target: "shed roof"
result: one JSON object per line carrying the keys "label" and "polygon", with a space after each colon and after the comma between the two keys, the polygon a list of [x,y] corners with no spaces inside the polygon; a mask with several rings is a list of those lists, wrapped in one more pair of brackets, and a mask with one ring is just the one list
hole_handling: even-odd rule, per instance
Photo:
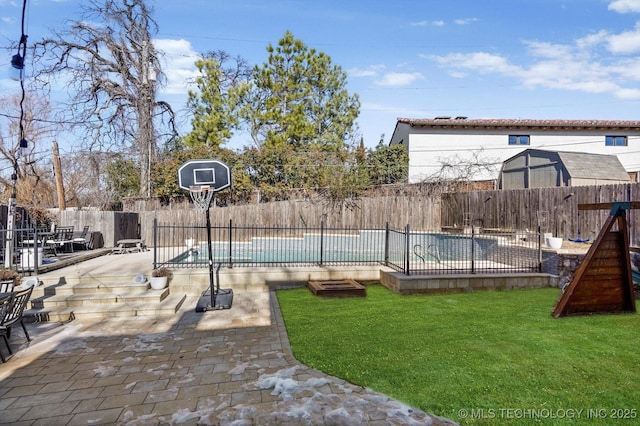
{"label": "shed roof", "polygon": [[629,180],[629,176],[617,156],[613,155],[592,154],[576,152],[557,152],[567,171],[572,178],[581,178],[618,180],[625,181]]}
{"label": "shed roof", "polygon": [[533,153],[539,152],[544,153],[553,153],[557,154],[571,178],[606,180],[628,181],[630,178],[617,156],[613,155],[596,154],[580,152],[554,151],[550,150],[527,149],[505,161],[505,163],[516,157],[528,152]]}

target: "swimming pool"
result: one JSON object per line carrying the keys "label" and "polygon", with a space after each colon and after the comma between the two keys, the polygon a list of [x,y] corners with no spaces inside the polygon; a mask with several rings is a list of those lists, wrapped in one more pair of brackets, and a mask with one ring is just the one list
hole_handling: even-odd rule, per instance
{"label": "swimming pool", "polygon": [[[385,260],[385,231],[369,230],[352,233],[338,234],[325,233],[321,234],[313,233],[306,233],[299,237],[253,237],[246,241],[235,242],[223,241],[212,241],[212,256],[214,264],[225,263],[234,265],[243,264],[305,264],[378,263]],[[172,260],[172,263],[197,265],[202,264],[208,264],[208,250],[206,241],[200,241],[192,251],[188,249]]]}
{"label": "swimming pool", "polygon": [[[530,247],[513,244],[514,236],[509,234],[512,243],[505,243],[509,238],[494,235],[488,236],[431,232],[410,232],[382,230],[362,230],[343,232],[306,232],[296,236],[268,237],[255,236],[241,241],[212,241],[212,263],[230,266],[267,266],[384,264],[399,270],[418,272],[427,270],[439,273],[452,273],[458,271],[477,271],[484,268],[493,272],[514,267],[532,270],[537,269],[536,247],[529,242]],[[206,267],[209,261],[206,241],[199,241],[192,250],[186,248],[165,263],[177,267]]]}

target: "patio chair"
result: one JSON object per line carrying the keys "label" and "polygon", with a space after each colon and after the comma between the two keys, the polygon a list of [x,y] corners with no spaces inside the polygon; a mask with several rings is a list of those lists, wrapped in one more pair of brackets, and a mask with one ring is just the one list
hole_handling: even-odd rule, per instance
{"label": "patio chair", "polygon": [[89,241],[86,239],[89,228],[89,226],[84,226],[79,236],[73,238],[73,244],[75,249],[75,246],[80,246],[81,250],[86,250],[88,249],[88,245]]}
{"label": "patio chair", "polygon": [[[40,227],[35,230],[29,230],[26,239],[22,240],[22,246],[25,247],[41,246],[43,242],[43,238],[50,234],[47,228],[42,228]],[[35,239],[37,234],[37,240]]]}
{"label": "patio chair", "polygon": [[0,294],[5,293],[9,293],[13,291],[14,289],[15,280],[8,280],[4,281],[0,281]]}
{"label": "patio chair", "polygon": [[[8,294],[0,298],[0,318],[4,318],[9,309],[12,300],[13,294]],[[7,337],[8,330],[6,327],[0,326],[0,333],[10,353],[11,353],[11,349],[10,349]],[[4,364],[6,360],[3,355],[1,350],[0,353],[0,358]]]}
{"label": "patio chair", "polygon": [[10,355],[12,352],[7,339],[10,338],[12,326],[19,322],[29,343],[31,340],[23,320],[23,313],[33,291],[33,286],[29,286],[28,288],[13,293],[8,309],[4,314],[2,319],[0,319],[0,329],[4,329],[4,335]]}
{"label": "patio chair", "polygon": [[50,239],[46,240],[46,249],[50,252],[57,256],[57,249],[60,248],[61,249],[70,248],[70,251],[73,252],[73,226],[60,226],[56,228],[55,232]]}

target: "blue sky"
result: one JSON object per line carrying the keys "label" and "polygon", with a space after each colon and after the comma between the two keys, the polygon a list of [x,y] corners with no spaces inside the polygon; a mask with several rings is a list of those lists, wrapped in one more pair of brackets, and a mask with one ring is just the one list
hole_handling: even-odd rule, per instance
{"label": "blue sky", "polygon": [[[640,0],[460,0],[453,2],[430,0],[231,0],[150,0],[159,29],[155,45],[166,54],[165,72],[170,80],[159,96],[170,102],[181,115],[182,129],[188,129],[189,120],[183,111],[189,81],[193,79],[195,68],[193,64],[199,53],[220,49],[245,58],[252,64],[261,64],[267,60],[266,45],[275,44],[289,30],[309,46],[326,53],[348,74],[348,90],[361,96],[361,112],[358,122],[367,147],[374,147],[383,133],[388,143],[398,117],[425,118],[440,116],[467,116],[471,118],[584,119],[638,120],[640,116]],[[48,28],[60,27],[66,19],[78,18],[80,0],[28,0],[27,34],[31,43],[45,35]],[[0,46],[7,47],[19,39],[22,0],[0,0]],[[4,49],[6,59],[0,59],[0,97],[18,90],[17,83],[5,80],[11,52]],[[238,148],[251,143],[246,134],[237,134],[228,147]]]}

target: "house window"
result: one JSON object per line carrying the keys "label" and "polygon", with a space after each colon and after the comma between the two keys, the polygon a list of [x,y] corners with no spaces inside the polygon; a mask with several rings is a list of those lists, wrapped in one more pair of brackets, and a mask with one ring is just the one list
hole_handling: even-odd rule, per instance
{"label": "house window", "polygon": [[509,145],[530,145],[530,136],[528,135],[509,135],[509,139],[508,141]]}
{"label": "house window", "polygon": [[627,146],[627,137],[625,136],[606,136],[605,139],[605,145],[608,146]]}

